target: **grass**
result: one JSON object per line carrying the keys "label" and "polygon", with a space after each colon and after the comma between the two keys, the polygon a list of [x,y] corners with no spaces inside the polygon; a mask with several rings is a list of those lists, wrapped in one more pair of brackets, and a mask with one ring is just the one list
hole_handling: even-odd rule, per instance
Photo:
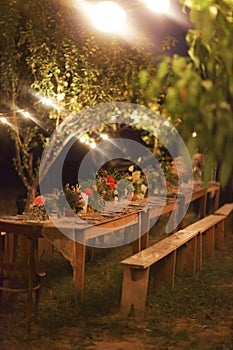
{"label": "grass", "polygon": [[[121,260],[132,253],[131,246],[126,246],[109,250],[96,250],[92,261],[87,259],[86,264],[84,297],[78,313],[74,306],[73,283],[72,269],[68,262],[56,251],[51,261],[42,261],[43,268],[46,272],[46,276],[42,282],[42,289],[38,323],[33,323],[31,336],[27,336],[24,318],[25,314],[25,300],[23,296],[19,298],[11,297],[12,303],[1,309],[0,338],[0,350],[27,350],[31,349],[40,350],[47,348],[51,350],[68,349],[76,350],[95,349],[93,344],[100,342],[128,339],[129,345],[128,349],[135,349],[131,339],[139,340],[149,350],[187,349],[230,350],[233,330],[233,266],[232,262],[233,254],[233,235],[227,240],[227,249],[223,251],[216,251],[215,259],[207,259],[203,261],[203,269],[197,278],[182,276],[176,276],[174,291],[170,291],[165,288],[160,289],[155,295],[150,287],[147,300],[145,320],[140,323],[136,322],[132,315],[127,321],[121,321],[119,317],[122,277]],[[150,239],[151,243],[165,237],[164,230],[167,218],[165,217],[158,222],[151,232]],[[189,216],[186,220],[191,221]],[[117,348],[110,347],[115,350],[121,347]]]}

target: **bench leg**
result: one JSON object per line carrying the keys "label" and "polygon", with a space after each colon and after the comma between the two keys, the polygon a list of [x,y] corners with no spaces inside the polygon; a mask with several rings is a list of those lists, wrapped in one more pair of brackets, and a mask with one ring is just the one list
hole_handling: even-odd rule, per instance
{"label": "bench leg", "polygon": [[171,289],[173,289],[174,285],[175,272],[176,260],[176,251],[175,251],[171,253],[165,258],[160,260],[154,264],[152,268],[153,288],[155,290],[157,290],[161,284],[161,282],[164,282],[166,286],[167,286]]}
{"label": "bench leg", "polygon": [[214,256],[214,242],[215,230],[215,226],[213,226],[204,233],[202,234],[203,250],[203,256],[206,257],[213,258]]}
{"label": "bench leg", "polygon": [[221,221],[221,222],[216,225],[215,232],[215,242],[216,248],[220,250],[224,250],[225,246],[224,241],[224,220]]}
{"label": "bench leg", "polygon": [[176,274],[179,275],[186,273],[188,275],[194,277],[196,272],[196,267],[197,241],[195,236],[193,239],[192,239],[183,246],[178,249],[177,251],[176,270]]}
{"label": "bench leg", "polygon": [[227,237],[231,234],[233,234],[233,213],[230,214],[230,215],[226,217],[225,222],[225,233]]}
{"label": "bench leg", "polygon": [[202,262],[203,256],[202,239],[202,235],[199,233],[196,237],[196,250],[197,248],[196,257],[196,272],[198,272],[202,270]]}
{"label": "bench leg", "polygon": [[133,269],[129,267],[124,267],[124,271],[123,280],[121,301],[120,314],[120,318],[126,319],[131,311],[131,307],[133,306],[135,314],[135,318],[139,320],[144,317],[145,306],[148,286],[149,274],[149,268],[143,270],[139,270]]}
{"label": "bench leg", "polygon": [[200,219],[204,218],[206,215],[207,199],[207,193],[206,191],[204,196],[200,198],[200,209],[199,211],[200,215]]}

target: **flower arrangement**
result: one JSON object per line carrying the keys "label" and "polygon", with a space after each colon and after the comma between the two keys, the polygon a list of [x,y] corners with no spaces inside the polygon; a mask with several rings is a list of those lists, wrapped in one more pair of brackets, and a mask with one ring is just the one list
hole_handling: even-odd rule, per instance
{"label": "flower arrangement", "polygon": [[64,190],[60,191],[55,188],[52,193],[43,195],[45,196],[39,195],[34,199],[33,203],[32,212],[28,214],[30,217],[30,219],[40,220],[44,220],[48,219],[48,215],[54,213],[59,216],[63,215],[74,215],[79,213],[83,209],[84,205],[84,200],[80,189],[78,185],[74,185],[66,184]]}
{"label": "flower arrangement", "polygon": [[80,190],[79,185],[71,185],[67,184],[65,185],[63,194],[60,195],[59,202],[59,207],[62,208],[66,208],[67,206],[65,200],[66,198],[66,200],[70,206],[70,207],[74,213],[74,214],[78,214],[83,209],[84,205],[84,199]]}
{"label": "flower arrangement", "polygon": [[96,184],[97,188],[96,188],[101,197],[106,201],[113,201],[117,196],[117,187],[116,180],[113,174],[111,175],[108,174],[106,170],[105,172],[104,170],[96,174]]}
{"label": "flower arrangement", "polygon": [[177,177],[174,175],[172,163],[169,158],[165,158],[167,159],[163,159],[159,166],[155,168],[148,168],[143,171],[141,170],[135,170],[134,165],[130,166],[128,170],[128,174],[127,178],[132,182],[134,188],[134,192],[133,199],[141,199],[150,195],[165,195],[163,194],[174,192],[177,186]]}
{"label": "flower arrangement", "polygon": [[140,199],[144,198],[147,194],[148,185],[147,180],[147,179],[143,171],[137,170],[133,170],[135,169],[133,165],[128,168],[129,173],[127,175],[127,179],[132,183],[133,189],[134,189],[132,198],[133,200]]}
{"label": "flower arrangement", "polygon": [[45,205],[45,200],[46,200],[44,196],[40,195],[34,199],[33,204],[32,212],[30,214],[30,219],[38,220],[40,221],[48,219],[48,215],[45,208],[44,203]]}
{"label": "flower arrangement", "polygon": [[123,173],[116,170],[111,173],[103,169],[94,174],[92,179],[82,181],[78,184],[74,185],[66,184],[61,191],[55,189],[52,193],[44,196],[40,195],[36,197],[33,203],[33,209],[31,214],[31,218],[39,220],[44,220],[48,218],[48,214],[55,213],[58,215],[75,215],[87,210],[101,211],[105,208],[106,202],[117,201],[144,199],[148,194],[153,195],[159,194],[160,195],[166,194],[173,187],[177,185],[177,180],[172,168],[172,164],[168,159],[163,165],[164,176],[162,176],[161,169],[146,169],[145,171],[139,170],[133,165],[129,167],[127,172]]}
{"label": "flower arrangement", "polygon": [[192,166],[193,170],[194,180],[198,181],[202,181],[203,180],[204,166],[204,158],[203,154],[199,153],[195,153],[192,159]]}
{"label": "flower arrangement", "polygon": [[113,175],[109,175],[106,171],[102,170],[103,171],[97,172],[94,176],[93,174],[93,179],[91,179],[80,182],[80,188],[82,192],[88,196],[88,207],[95,210],[102,210],[104,207],[106,201],[112,201],[116,199],[117,195],[117,186],[115,177]]}

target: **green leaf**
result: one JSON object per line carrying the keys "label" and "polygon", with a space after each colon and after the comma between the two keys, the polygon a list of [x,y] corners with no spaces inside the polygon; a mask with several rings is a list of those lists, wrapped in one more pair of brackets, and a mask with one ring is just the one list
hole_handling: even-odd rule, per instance
{"label": "green leaf", "polygon": [[204,176],[204,183],[206,186],[211,179],[212,172],[214,168],[214,163],[215,165],[213,154],[209,152],[208,152],[205,158]]}
{"label": "green leaf", "polygon": [[213,82],[210,80],[203,80],[201,83],[202,86],[208,91],[210,91],[211,90],[213,86]]}
{"label": "green leaf", "polygon": [[220,167],[220,181],[223,187],[225,187],[227,183],[227,182],[232,174],[232,165],[226,161],[223,161],[223,162]]}
{"label": "green leaf", "polygon": [[139,72],[139,79],[141,87],[144,88],[146,87],[148,80],[148,72],[145,70],[143,70]]}
{"label": "green leaf", "polygon": [[167,60],[165,60],[161,62],[158,67],[157,75],[156,75],[159,80],[161,80],[165,77],[168,72],[168,64]]}

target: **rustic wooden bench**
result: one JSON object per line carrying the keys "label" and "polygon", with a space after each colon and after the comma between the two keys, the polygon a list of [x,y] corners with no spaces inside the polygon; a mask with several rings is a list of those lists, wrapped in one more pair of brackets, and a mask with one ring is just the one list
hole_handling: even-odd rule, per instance
{"label": "rustic wooden bench", "polygon": [[215,247],[219,249],[224,249],[224,224],[225,216],[221,215],[210,215],[192,224],[172,235],[129,257],[122,261],[121,264],[123,267],[123,279],[120,314],[122,318],[127,318],[133,305],[136,319],[143,318],[150,275],[152,278],[152,287],[155,291],[163,281],[171,290],[174,285],[175,274],[181,274],[185,273],[192,276],[202,269],[202,262],[203,256],[214,257],[214,251]]}
{"label": "rustic wooden bench", "polygon": [[197,245],[197,267],[196,265],[197,271],[202,270],[202,261],[203,257],[214,257],[214,252],[215,248],[220,249],[224,249],[224,222],[225,216],[215,215],[212,214],[188,226],[183,229],[184,232],[189,232],[198,231],[200,235],[198,236],[198,240],[200,240]]}
{"label": "rustic wooden bench", "polygon": [[132,304],[134,309],[135,318],[139,319],[143,317],[149,281],[149,274],[152,275],[153,289],[157,289],[162,282],[164,283],[172,289],[174,284],[175,273],[183,273],[184,271],[190,275],[194,276],[196,269],[196,251],[197,253],[196,238],[199,232],[194,230],[192,233],[190,230],[187,232],[179,231],[172,235],[133,255],[127,258],[121,262],[124,270],[123,277],[121,304],[120,314],[122,318],[127,318],[131,310]]}
{"label": "rustic wooden bench", "polygon": [[233,203],[227,203],[222,206],[216,211],[215,210],[215,215],[221,215],[225,217],[225,234],[233,233]]}

